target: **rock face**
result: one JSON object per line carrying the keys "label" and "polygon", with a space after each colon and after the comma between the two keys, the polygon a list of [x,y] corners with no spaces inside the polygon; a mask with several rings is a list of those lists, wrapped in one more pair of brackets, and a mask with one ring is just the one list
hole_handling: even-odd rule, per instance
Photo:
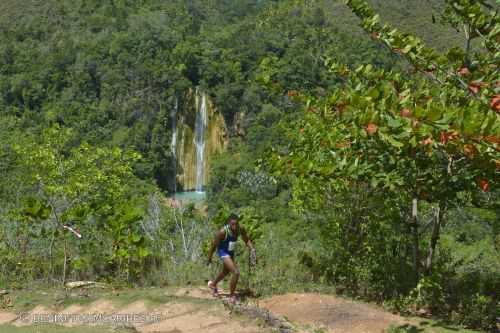
{"label": "rock face", "polygon": [[[208,181],[211,159],[216,154],[223,151],[227,145],[227,131],[223,116],[217,111],[207,93],[197,90],[188,90],[184,96],[183,101],[176,115],[176,153],[177,163],[176,167],[177,191],[203,190]],[[203,140],[203,142],[200,142],[200,133]],[[203,130],[199,127],[203,125]],[[206,117],[204,121],[201,118]]]}

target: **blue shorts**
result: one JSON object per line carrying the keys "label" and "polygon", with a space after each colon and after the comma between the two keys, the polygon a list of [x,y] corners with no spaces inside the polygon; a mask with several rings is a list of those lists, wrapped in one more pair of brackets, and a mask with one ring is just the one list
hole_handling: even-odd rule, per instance
{"label": "blue shorts", "polygon": [[231,257],[232,260],[234,257],[234,251],[227,251],[224,249],[217,249],[217,253],[220,258],[222,259],[226,257]]}

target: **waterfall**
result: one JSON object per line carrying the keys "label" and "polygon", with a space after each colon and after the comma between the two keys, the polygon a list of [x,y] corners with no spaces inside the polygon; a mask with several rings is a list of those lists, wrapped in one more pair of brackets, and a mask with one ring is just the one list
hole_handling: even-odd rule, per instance
{"label": "waterfall", "polygon": [[177,136],[177,123],[178,103],[178,99],[176,96],[175,100],[175,104],[174,107],[171,111],[172,136],[171,141],[171,150],[173,158],[173,180],[174,194],[177,190]]}
{"label": "waterfall", "polygon": [[204,183],[204,161],[205,139],[205,135],[207,124],[207,114],[206,97],[205,93],[201,93],[201,104],[199,98],[199,93],[197,88],[196,93],[196,104],[199,108],[196,113],[195,130],[195,135],[194,140],[196,151],[196,188],[195,188],[197,192],[202,192]]}

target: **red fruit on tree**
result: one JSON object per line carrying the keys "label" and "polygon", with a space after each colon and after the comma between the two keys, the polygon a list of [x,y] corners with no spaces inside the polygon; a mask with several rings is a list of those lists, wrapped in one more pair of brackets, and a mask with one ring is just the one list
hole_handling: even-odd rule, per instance
{"label": "red fruit on tree", "polygon": [[499,112],[500,114],[500,95],[496,95],[492,97],[490,104],[491,108],[497,112]]}
{"label": "red fruit on tree", "polygon": [[449,141],[453,141],[457,139],[458,137],[458,133],[457,131],[445,132],[447,131],[442,131],[440,134],[440,140],[442,144],[445,144],[449,142]]}
{"label": "red fruit on tree", "polygon": [[372,135],[376,133],[378,129],[378,127],[377,125],[373,123],[369,123],[366,128],[366,132],[368,135]]}
{"label": "red fruit on tree", "polygon": [[472,81],[474,82],[470,82],[468,88],[471,93],[476,94],[480,91],[481,88],[489,86],[489,84],[484,82],[478,81]]}
{"label": "red fruit on tree", "polygon": [[449,140],[452,141],[457,140],[459,136],[459,133],[456,131],[454,130],[450,132],[449,131],[448,136]]}
{"label": "red fruit on tree", "polygon": [[449,139],[448,133],[444,131],[443,130],[440,134],[440,142],[445,146]]}
{"label": "red fruit on tree", "polygon": [[472,158],[476,155],[478,151],[477,151],[476,147],[470,144],[465,144],[463,148],[464,149],[464,153],[467,157]]}
{"label": "red fruit on tree", "polygon": [[403,108],[400,112],[401,117],[407,118],[411,118],[412,114],[410,110],[406,108]]}
{"label": "red fruit on tree", "polygon": [[469,69],[466,67],[462,67],[457,71],[459,75],[463,76],[467,76],[471,74]]}
{"label": "red fruit on tree", "polygon": [[481,86],[478,84],[474,82],[473,82],[469,84],[468,88],[471,93],[475,94],[479,93]]}
{"label": "red fruit on tree", "polygon": [[484,192],[488,192],[489,190],[489,183],[487,179],[481,179],[478,181],[478,185],[482,190]]}
{"label": "red fruit on tree", "polygon": [[430,137],[425,138],[427,139],[422,140],[421,144],[422,143],[424,145],[431,145],[433,143],[433,139]]}
{"label": "red fruit on tree", "polygon": [[482,138],[483,140],[494,144],[499,144],[500,146],[500,137],[499,137],[492,135],[488,135],[490,136],[485,136]]}

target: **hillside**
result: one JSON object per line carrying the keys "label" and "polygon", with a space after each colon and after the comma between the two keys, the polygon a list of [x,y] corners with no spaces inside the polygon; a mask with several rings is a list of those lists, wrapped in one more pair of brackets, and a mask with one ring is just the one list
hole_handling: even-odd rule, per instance
{"label": "hillside", "polygon": [[[306,325],[318,308],[309,309],[316,298],[305,297],[300,310],[285,306],[297,295],[333,289],[340,296],[374,302],[397,314],[429,316],[464,327],[486,331],[498,328],[500,273],[500,84],[498,80],[500,17],[480,0],[314,0],[139,0],[6,0],[0,2],[0,294],[5,290],[28,290],[34,285],[55,289],[71,281],[99,281],[118,288],[179,286],[183,288],[224,277],[260,300],[286,294],[279,305]],[[327,304],[340,306],[337,316],[358,307],[326,297]],[[236,256],[228,234],[247,243],[237,245]],[[400,322],[393,331],[419,331]],[[317,321],[329,326],[327,310]],[[209,322],[209,332],[227,317]],[[470,31],[469,40],[453,26]],[[339,320],[345,329],[351,322]]]}
{"label": "hillside", "polygon": [[[433,47],[443,48],[457,45],[462,45],[463,36],[452,29],[447,29],[443,30],[443,26],[439,24],[439,14],[443,7],[444,0],[430,0],[423,3],[417,0],[389,0],[385,1],[381,0],[370,0],[369,2],[381,15],[385,20],[421,37]],[[4,0],[0,5],[0,22],[7,24],[19,24],[20,19],[28,17],[32,15],[39,16],[46,15],[47,11],[58,4],[49,1],[27,0],[18,1]],[[357,24],[357,20],[350,10],[341,1],[335,0],[333,1],[324,1],[324,10],[330,12],[335,13],[336,21],[338,28],[348,31],[360,31]],[[79,2],[73,2],[73,7],[77,7]],[[433,15],[435,19],[433,22]]]}
{"label": "hillside", "polygon": [[[391,0],[387,1],[381,0],[370,0],[369,2],[380,15],[383,20],[406,32],[414,34],[420,37],[431,47],[441,50],[445,50],[457,46],[463,47],[464,37],[462,32],[458,32],[440,23],[440,14],[444,6],[444,1],[440,0],[433,0],[424,2],[416,0]],[[325,5],[333,13],[337,13],[334,17],[335,23],[339,29],[350,33],[361,31],[359,27],[359,21],[342,1],[332,1]]]}

